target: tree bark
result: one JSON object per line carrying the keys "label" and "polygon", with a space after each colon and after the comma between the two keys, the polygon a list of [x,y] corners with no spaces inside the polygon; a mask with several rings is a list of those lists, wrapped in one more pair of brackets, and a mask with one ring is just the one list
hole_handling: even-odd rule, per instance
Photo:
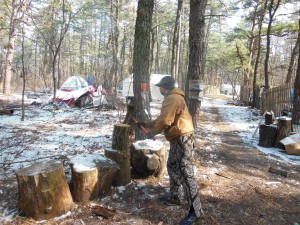
{"label": "tree bark", "polygon": [[[134,80],[133,84],[134,96],[136,100],[135,105],[135,118],[139,121],[148,121],[151,119],[150,108],[150,73],[149,69],[150,53],[150,33],[152,22],[152,17],[154,4],[154,0],[147,1],[139,0],[138,3],[137,15],[135,28],[134,45],[133,68],[133,74]],[[135,136],[136,140],[144,139],[145,135],[139,129],[135,129]]]}
{"label": "tree bark", "polygon": [[199,112],[201,103],[198,99],[189,99],[189,80],[196,80],[203,81],[204,77],[204,66],[205,59],[204,61],[205,51],[205,11],[207,3],[207,0],[190,0],[189,36],[189,47],[190,51],[189,56],[189,62],[187,80],[186,87],[186,101],[187,101],[190,113],[193,117],[194,125],[196,125],[196,117]]}
{"label": "tree bark", "polygon": [[[298,51],[299,52],[298,57],[298,63],[296,75],[294,86],[294,95],[293,110],[292,123],[299,127],[300,123],[300,45],[297,47],[299,48]],[[300,36],[300,18],[298,22],[299,22],[298,37]],[[300,131],[299,129],[298,132]]]}
{"label": "tree bark", "polygon": [[18,185],[19,193],[18,208],[25,216],[32,217],[36,220],[43,220],[52,218],[64,214],[69,211],[72,211],[76,206],[73,202],[69,187],[66,180],[63,165],[60,161],[51,160],[53,161],[36,163],[31,166],[18,170],[16,174]]}

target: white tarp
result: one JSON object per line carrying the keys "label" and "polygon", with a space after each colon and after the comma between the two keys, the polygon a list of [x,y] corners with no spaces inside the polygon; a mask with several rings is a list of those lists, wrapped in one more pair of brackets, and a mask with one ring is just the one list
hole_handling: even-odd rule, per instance
{"label": "white tarp", "polygon": [[[163,100],[163,96],[161,94],[159,90],[159,87],[155,86],[155,84],[159,83],[159,82],[162,78],[166,76],[170,76],[171,75],[155,74],[151,74],[150,79],[150,85],[151,95],[153,100]],[[122,95],[125,96],[134,96],[133,89],[133,75],[132,75],[122,81]]]}

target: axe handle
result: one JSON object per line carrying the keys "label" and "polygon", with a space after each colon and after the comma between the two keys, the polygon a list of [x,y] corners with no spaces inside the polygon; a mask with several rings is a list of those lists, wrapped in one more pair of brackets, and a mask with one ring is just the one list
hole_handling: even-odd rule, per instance
{"label": "axe handle", "polygon": [[[140,128],[144,134],[147,134],[148,133],[148,129],[147,129],[143,126],[141,124]],[[136,119],[132,118],[133,122],[137,124],[138,122]]]}

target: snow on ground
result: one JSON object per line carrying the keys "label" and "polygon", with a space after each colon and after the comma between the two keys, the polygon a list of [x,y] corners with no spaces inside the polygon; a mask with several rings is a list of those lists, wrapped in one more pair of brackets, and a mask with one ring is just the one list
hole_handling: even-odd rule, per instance
{"label": "snow on ground", "polygon": [[[105,149],[111,146],[111,141],[114,124],[123,121],[126,112],[119,113],[117,110],[104,110],[69,108],[56,108],[52,105],[42,106],[31,106],[26,109],[25,114],[25,120],[21,122],[21,110],[17,108],[12,116],[4,115],[0,116],[0,138],[1,142],[0,153],[0,181],[5,177],[14,177],[15,170],[31,164],[33,159],[41,159],[45,160],[45,157],[63,156],[70,158],[76,155],[83,154],[96,154],[103,155]],[[224,124],[227,128],[236,130],[237,133],[247,145],[254,147],[265,153],[269,157],[287,161],[294,164],[300,165],[300,156],[287,155],[283,150],[275,148],[265,148],[258,146],[258,131],[254,134],[260,120],[260,116],[255,116],[254,111],[246,107],[229,105],[226,100],[212,99],[205,97],[201,105],[201,109],[210,116],[209,111],[212,106],[217,108]],[[159,112],[160,103],[151,103],[151,112],[154,118]],[[206,124],[202,129],[201,133],[205,134],[208,130],[212,131],[218,129],[212,124]],[[2,203],[0,206],[0,211],[5,212],[7,219],[17,212],[7,212]],[[221,143],[221,138],[216,138],[210,141],[216,143]],[[206,146],[212,148],[215,146]],[[6,164],[12,162],[12,164]]]}
{"label": "snow on ground", "polygon": [[[243,106],[234,106],[227,104],[227,100],[216,99],[209,101],[209,98],[205,98],[201,105],[201,109],[213,107],[211,106],[217,107],[223,119],[228,125],[237,129],[237,134],[241,137],[244,142],[250,146],[252,146],[265,153],[270,158],[274,158],[289,162],[300,166],[300,156],[295,156],[286,154],[284,150],[276,148],[268,148],[262,147],[258,145],[259,141],[259,132],[257,128],[259,124],[260,116],[254,116],[253,110],[247,108]],[[264,119],[261,121],[264,122]]]}

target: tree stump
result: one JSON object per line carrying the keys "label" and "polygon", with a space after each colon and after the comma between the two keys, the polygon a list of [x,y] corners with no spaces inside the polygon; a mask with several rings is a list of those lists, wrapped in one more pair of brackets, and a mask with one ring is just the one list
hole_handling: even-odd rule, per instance
{"label": "tree stump", "polygon": [[22,214],[28,217],[32,217],[36,220],[43,220],[52,218],[63,214],[76,208],[76,205],[73,201],[68,184],[66,179],[62,162],[54,160],[51,161],[36,163],[28,167],[16,171],[16,175],[18,184],[19,196],[18,203],[18,207]]}
{"label": "tree stump", "polygon": [[117,187],[119,186],[123,186],[131,182],[131,177],[130,158],[130,154],[129,150],[127,151],[120,151],[112,149],[106,149],[105,152],[105,156],[111,159],[116,162],[119,166],[119,168],[116,172],[113,179],[113,186]]}
{"label": "tree stump", "polygon": [[269,125],[261,124],[259,127],[259,144],[257,145],[264,147],[274,147],[276,138],[277,130],[277,129],[276,125]]}
{"label": "tree stump", "polygon": [[149,139],[138,141],[133,143],[131,154],[131,164],[134,174],[140,177],[144,178],[149,176],[153,176],[160,177],[164,173],[166,166],[166,148],[164,144],[160,141],[156,141]]}
{"label": "tree stump", "polygon": [[129,137],[131,129],[131,126],[126,124],[115,124],[114,127],[112,141],[112,148],[116,150],[125,151],[127,151],[129,148]]}
{"label": "tree stump", "polygon": [[292,118],[283,116],[284,117],[278,117],[277,119],[278,123],[277,128],[277,133],[276,137],[275,146],[276,148],[285,149],[284,146],[280,141],[286,137],[290,136],[291,130],[291,119]]}
{"label": "tree stump", "polygon": [[113,186],[123,186],[131,182],[131,178],[130,157],[130,147],[129,149],[130,143],[130,138],[131,126],[126,124],[115,124],[114,127],[112,141],[112,149],[106,149],[105,152],[105,156],[111,159],[116,162],[119,166],[120,167],[115,174],[113,181]]}
{"label": "tree stump", "polygon": [[107,195],[110,191],[113,180],[114,174],[119,168],[116,162],[96,154],[88,154],[84,155],[79,155],[74,157],[70,160],[70,164],[72,173],[71,190],[75,202],[85,202],[100,197]]}

